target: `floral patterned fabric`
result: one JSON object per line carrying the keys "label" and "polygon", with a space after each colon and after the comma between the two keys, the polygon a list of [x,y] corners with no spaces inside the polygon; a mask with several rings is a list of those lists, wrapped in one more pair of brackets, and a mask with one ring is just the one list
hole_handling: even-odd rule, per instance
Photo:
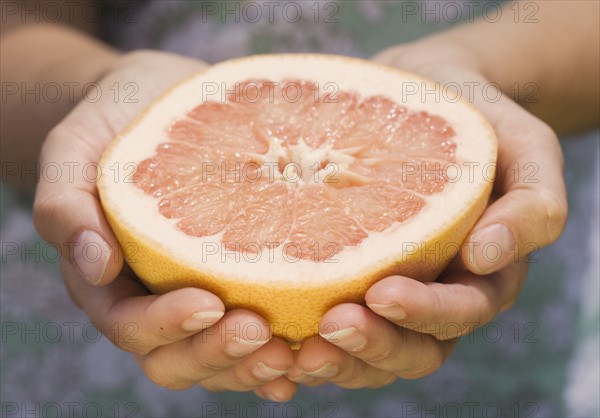
{"label": "floral patterned fabric", "polygon": [[[559,242],[533,255],[529,278],[515,306],[488,325],[463,338],[446,364],[434,375],[415,381],[401,381],[377,390],[345,390],[332,385],[316,388],[301,387],[293,401],[281,404],[263,401],[248,393],[212,393],[196,388],[176,393],[158,387],[144,377],[132,356],[115,348],[92,327],[84,314],[71,304],[62,283],[55,252],[33,230],[29,201],[19,201],[7,185],[1,185],[1,229],[2,255],[0,291],[2,332],[1,351],[1,416],[262,417],[284,416],[327,417],[564,417],[591,417],[599,415],[599,220],[599,147],[598,131],[563,140],[570,205],[569,223]],[[123,49],[152,48],[168,50],[214,62],[255,53],[306,51],[335,53],[367,57],[388,46],[407,41],[485,13],[492,17],[497,3],[460,1],[442,2],[428,0],[419,2],[379,1],[342,1],[260,2],[159,1],[135,3],[128,22],[106,21],[106,39]],[[124,7],[116,2],[107,2],[105,7]],[[257,20],[256,8],[263,13]]]}

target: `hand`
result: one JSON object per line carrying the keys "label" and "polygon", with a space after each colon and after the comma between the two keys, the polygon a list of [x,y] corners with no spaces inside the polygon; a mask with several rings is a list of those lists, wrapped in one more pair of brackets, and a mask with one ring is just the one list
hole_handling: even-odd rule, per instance
{"label": "hand", "polygon": [[[280,401],[290,399],[297,386],[282,376],[293,363],[293,355],[287,344],[272,336],[263,318],[249,311],[235,310],[224,313],[223,303],[215,295],[201,289],[185,288],[159,296],[150,294],[123,262],[123,254],[105,218],[98,198],[93,171],[105,147],[150,101],[175,82],[203,68],[204,63],[170,54],[154,52],[135,52],[119,58],[111,70],[98,84],[96,91],[102,97],[83,101],[47,136],[40,158],[41,173],[34,202],[34,222],[41,236],[58,247],[62,253],[61,269],[70,296],[115,345],[134,354],[145,373],[156,383],[172,389],[183,389],[198,384],[210,390],[254,391],[261,396]],[[57,178],[46,178],[43,167],[59,167],[63,174]],[[241,329],[256,329],[259,337],[244,340]]]}
{"label": "hand", "polygon": [[[451,264],[437,282],[423,283],[404,277],[389,277],[373,285],[366,294],[367,307],[354,304],[342,304],[328,311],[320,322],[320,336],[304,343],[288,376],[291,380],[309,385],[332,382],[343,387],[377,387],[391,383],[397,378],[413,379],[430,374],[439,368],[452,351],[457,338],[492,320],[499,311],[506,309],[514,302],[526,278],[527,265],[525,260],[528,253],[556,241],[565,226],[567,215],[566,193],[562,175],[563,158],[557,138],[550,128],[505,96],[494,102],[487,100],[483,90],[491,85],[480,72],[481,65],[474,55],[458,46],[445,44],[434,38],[414,44],[397,47],[385,51],[375,57],[376,61],[416,73],[440,83],[462,83],[464,96],[468,99],[469,86],[474,86],[470,99],[493,125],[499,140],[498,171],[491,204],[471,232],[457,262]],[[500,257],[489,259],[483,250],[491,242],[501,248]]]}

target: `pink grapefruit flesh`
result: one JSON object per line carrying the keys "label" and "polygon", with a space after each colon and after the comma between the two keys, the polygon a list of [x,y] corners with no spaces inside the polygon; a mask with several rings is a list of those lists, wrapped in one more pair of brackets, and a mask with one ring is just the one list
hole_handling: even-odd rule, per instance
{"label": "pink grapefruit flesh", "polygon": [[[320,319],[327,310],[341,302],[363,303],[366,290],[381,278],[399,274],[421,281],[435,280],[460,249],[465,237],[483,212],[492,188],[498,140],[487,121],[467,102],[457,97],[429,94],[441,88],[413,74],[358,59],[325,55],[285,54],[250,57],[214,65],[176,85],[155,100],[106,150],[100,164],[103,175],[97,183],[103,208],[133,270],[150,290],[159,294],[184,287],[199,287],[221,297],[227,309],[244,308],[261,314],[269,323],[273,333],[294,345],[317,332]],[[404,94],[425,89],[429,95]]]}
{"label": "pink grapefruit flesh", "polygon": [[[266,80],[249,80],[238,84],[236,92],[229,93],[225,103],[204,102],[169,127],[169,141],[159,145],[154,156],[141,162],[134,179],[143,191],[157,198],[160,214],[169,219],[177,219],[176,227],[186,234],[199,237],[222,234],[221,243],[229,250],[260,252],[266,247],[281,248],[291,257],[321,262],[335,255],[346,247],[359,245],[371,231],[383,231],[395,222],[403,222],[418,213],[426,203],[422,196],[442,191],[446,183],[441,167],[454,160],[454,130],[444,118],[422,111],[412,111],[383,96],[362,97],[358,92],[346,91],[325,94],[317,90],[315,82],[303,80],[287,80],[282,83]],[[273,161],[269,152],[276,148],[284,156]],[[406,168],[422,170],[422,176],[406,172]]]}

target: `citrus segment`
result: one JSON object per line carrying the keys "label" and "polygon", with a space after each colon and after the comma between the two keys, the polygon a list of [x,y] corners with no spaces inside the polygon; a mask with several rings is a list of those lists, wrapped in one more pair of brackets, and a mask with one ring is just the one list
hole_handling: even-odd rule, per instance
{"label": "citrus segment", "polygon": [[267,246],[274,248],[281,246],[287,256],[321,262],[342,251],[344,247],[358,245],[372,231],[383,231],[395,222],[403,222],[416,214],[426,203],[408,190],[426,195],[442,191],[446,182],[440,162],[453,161],[456,146],[452,139],[454,131],[443,118],[423,111],[413,112],[382,96],[361,97],[358,93],[349,91],[321,92],[315,82],[307,80],[286,80],[282,83],[269,80],[247,80],[239,83],[234,92],[229,92],[225,103],[203,102],[169,128],[170,142],[159,145],[154,156],[141,162],[135,179],[140,188],[156,197],[163,197],[158,204],[162,215],[170,219],[185,218],[176,225],[184,233],[194,236],[209,236],[223,232],[221,240],[227,250],[260,252]]}
{"label": "citrus segment", "polygon": [[[270,323],[274,333],[296,343],[317,332],[317,324],[326,310],[341,302],[362,303],[365,291],[378,280],[395,273],[423,281],[434,280],[461,248],[462,242],[485,208],[492,186],[497,144],[492,128],[472,106],[459,98],[443,96],[441,89],[414,75],[361,60],[331,56],[286,54],[245,58],[216,65],[180,83],[157,99],[106,151],[101,163],[103,175],[97,185],[105,212],[133,270],[151,290],[160,293],[188,286],[201,287],[221,297],[227,308],[247,308],[262,314]],[[418,95],[421,87],[428,94]]]}

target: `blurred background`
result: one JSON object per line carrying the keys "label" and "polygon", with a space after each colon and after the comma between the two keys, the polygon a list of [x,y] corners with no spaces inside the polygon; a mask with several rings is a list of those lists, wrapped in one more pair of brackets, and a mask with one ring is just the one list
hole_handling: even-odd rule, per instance
{"label": "blurred background", "polygon": [[[344,390],[332,385],[318,388],[301,388],[293,401],[282,404],[266,402],[250,394],[207,392],[199,388],[175,393],[156,386],[144,377],[132,356],[113,347],[70,301],[61,281],[57,251],[38,237],[31,222],[31,197],[18,192],[6,182],[4,166],[0,188],[0,239],[1,243],[0,298],[1,329],[0,416],[98,416],[117,417],[228,416],[384,417],[388,416],[583,417],[598,416],[599,370],[599,214],[599,132],[591,132],[560,140],[565,154],[570,210],[568,226],[558,243],[532,254],[529,278],[515,306],[486,326],[463,338],[449,361],[436,374],[417,381],[400,381],[379,390]],[[167,50],[213,62],[254,53],[311,51],[367,57],[389,46],[416,38],[480,16],[493,20],[502,2],[480,1],[422,1],[331,1],[273,2],[199,1],[83,2],[77,24],[123,50],[151,48]]]}

